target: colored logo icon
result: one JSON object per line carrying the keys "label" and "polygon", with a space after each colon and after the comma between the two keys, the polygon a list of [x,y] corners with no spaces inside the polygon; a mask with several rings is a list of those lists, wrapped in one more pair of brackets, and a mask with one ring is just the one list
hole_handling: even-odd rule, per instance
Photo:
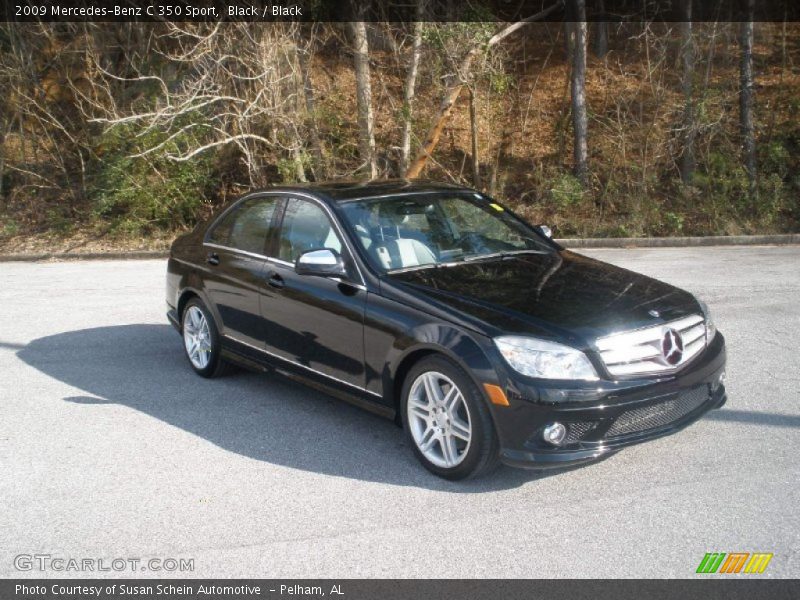
{"label": "colored logo icon", "polygon": [[759,574],[764,572],[773,557],[773,553],[706,553],[696,570],[697,573],[710,574],[736,574],[740,573],[751,574]]}

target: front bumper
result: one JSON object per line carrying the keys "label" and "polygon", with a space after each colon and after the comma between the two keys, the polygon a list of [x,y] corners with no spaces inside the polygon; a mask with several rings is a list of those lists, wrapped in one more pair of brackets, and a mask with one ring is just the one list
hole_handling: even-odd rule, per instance
{"label": "front bumper", "polygon": [[[605,457],[625,447],[672,434],[693,423],[709,410],[723,406],[728,398],[723,383],[726,356],[724,338],[718,333],[709,347],[679,372],[667,377],[610,382],[606,381],[588,383],[524,381],[505,373],[505,385],[510,407],[492,405],[492,412],[501,442],[501,461],[512,466],[535,468],[553,468],[566,467]],[[558,421],[567,427],[567,436],[561,446],[552,446],[541,437],[545,425]]]}
{"label": "front bumper", "polygon": [[167,303],[167,311],[166,315],[168,320],[180,334],[182,329],[179,317],[177,311],[178,310]]}

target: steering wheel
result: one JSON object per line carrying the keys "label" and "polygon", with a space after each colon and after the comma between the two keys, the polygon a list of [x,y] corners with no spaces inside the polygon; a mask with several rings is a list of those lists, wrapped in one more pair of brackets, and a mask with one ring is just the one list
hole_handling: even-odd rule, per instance
{"label": "steering wheel", "polygon": [[489,239],[482,235],[474,232],[469,232],[460,237],[455,244],[461,247],[465,254],[480,254],[498,251],[489,241]]}

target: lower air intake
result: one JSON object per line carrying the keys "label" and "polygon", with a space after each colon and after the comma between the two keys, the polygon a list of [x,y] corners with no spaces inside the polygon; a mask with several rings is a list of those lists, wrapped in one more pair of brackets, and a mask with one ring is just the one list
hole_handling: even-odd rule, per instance
{"label": "lower air intake", "polygon": [[622,413],[607,432],[605,437],[613,437],[665,427],[678,421],[701,406],[709,399],[710,393],[707,386],[702,386],[690,391],[682,393],[671,399],[649,406],[635,409]]}

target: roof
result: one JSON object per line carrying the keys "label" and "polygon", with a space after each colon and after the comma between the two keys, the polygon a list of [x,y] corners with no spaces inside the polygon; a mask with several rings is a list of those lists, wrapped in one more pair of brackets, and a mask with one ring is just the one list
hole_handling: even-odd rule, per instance
{"label": "roof", "polygon": [[468,188],[447,183],[419,180],[392,179],[391,180],[355,181],[338,181],[311,183],[298,185],[278,186],[270,189],[311,193],[318,196],[323,196],[335,202],[395,194],[423,193],[440,191],[467,190]]}

